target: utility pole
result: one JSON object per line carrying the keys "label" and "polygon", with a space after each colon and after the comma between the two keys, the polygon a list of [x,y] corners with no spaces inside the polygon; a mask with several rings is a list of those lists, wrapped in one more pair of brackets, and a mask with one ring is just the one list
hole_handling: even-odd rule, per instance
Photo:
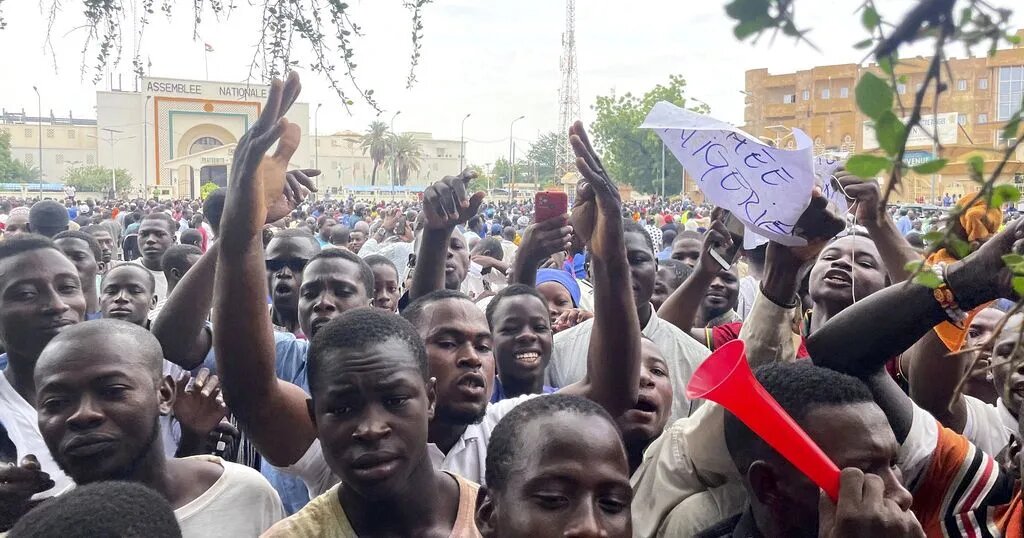
{"label": "utility pole", "polygon": [[471,113],[467,113],[463,119],[461,123],[460,136],[460,166],[459,171],[461,172],[464,168],[465,140],[464,142],[464,128],[466,120],[471,116]]}
{"label": "utility pole", "polygon": [[38,132],[38,159],[39,175],[38,180],[39,194],[39,198],[42,199],[43,178],[43,137],[42,133],[43,127],[41,108],[41,95],[36,85],[32,87],[37,95]]}

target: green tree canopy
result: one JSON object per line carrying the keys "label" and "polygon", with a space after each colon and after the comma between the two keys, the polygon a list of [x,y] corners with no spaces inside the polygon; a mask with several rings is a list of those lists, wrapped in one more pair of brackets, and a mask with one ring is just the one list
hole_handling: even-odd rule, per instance
{"label": "green tree canopy", "polygon": [[[86,192],[105,192],[111,187],[111,169],[97,164],[66,169],[63,179],[64,183],[75,187],[77,191]],[[120,193],[129,190],[131,186],[132,178],[124,168],[119,168],[114,171],[116,187],[116,191]]]}
{"label": "green tree canopy", "polygon": [[[538,184],[550,184],[557,181],[555,155],[557,145],[561,142],[561,138],[568,135],[561,135],[555,132],[549,132],[540,136],[531,146],[523,163],[532,178],[535,173]],[[521,166],[517,163],[517,169]]]}
{"label": "green tree canopy", "polygon": [[376,185],[377,172],[380,165],[383,164],[388,155],[390,134],[388,125],[381,121],[375,121],[370,124],[366,133],[362,136],[360,144],[364,155],[369,152],[373,165],[371,180],[371,185]]}
{"label": "green tree canopy", "polygon": [[[658,101],[665,101],[702,113],[711,111],[706,104],[700,103],[696,106],[688,106],[688,99],[685,95],[686,80],[680,75],[670,75],[668,85],[659,84],[639,97],[632,94],[599,96],[592,108],[598,116],[588,131],[602,154],[602,162],[611,176],[615,181],[631,185],[636,190],[644,193],[653,194],[661,192],[662,141],[653,130],[639,128],[647,114]],[[670,153],[666,152],[665,163],[665,195],[680,193],[682,186],[682,167]]]}

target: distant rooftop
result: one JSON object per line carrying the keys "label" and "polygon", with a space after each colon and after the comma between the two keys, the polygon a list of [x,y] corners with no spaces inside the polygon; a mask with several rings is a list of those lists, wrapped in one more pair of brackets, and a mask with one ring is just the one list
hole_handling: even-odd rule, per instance
{"label": "distant rooftop", "polygon": [[74,118],[69,110],[68,117],[58,117],[53,115],[52,110],[50,116],[39,117],[26,115],[25,111],[17,112],[10,112],[4,109],[0,113],[0,125],[44,124],[52,125],[75,126],[93,126],[97,125],[97,119]]}

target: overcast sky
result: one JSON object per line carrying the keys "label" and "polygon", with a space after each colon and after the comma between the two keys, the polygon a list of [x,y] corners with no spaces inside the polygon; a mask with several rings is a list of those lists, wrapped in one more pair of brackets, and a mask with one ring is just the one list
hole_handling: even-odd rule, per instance
{"label": "overcast sky", "polygon": [[[457,139],[463,115],[473,114],[466,123],[467,155],[471,163],[491,163],[508,152],[509,121],[522,114],[527,117],[515,125],[515,136],[521,152],[539,134],[557,128],[560,42],[565,23],[565,6],[562,0],[438,0],[424,8],[424,39],[416,86],[409,90],[404,86],[409,67],[411,16],[399,0],[350,0],[352,17],[361,25],[365,36],[355,40],[358,81],[366,88],[373,88],[387,120],[400,109],[394,129],[432,132],[435,137]],[[798,25],[812,28],[809,37],[820,50],[785,39],[740,44],[732,35],[733,21],[724,13],[724,2],[665,0],[577,0],[576,33],[582,118],[586,123],[594,119],[590,106],[598,95],[632,92],[641,94],[676,73],[688,80],[688,95],[709,103],[715,118],[742,124],[744,70],[766,67],[771,73],[785,73],[814,66],[862,61],[863,54],[851,47],[866,36],[855,13],[860,0],[798,0]],[[0,35],[4,74],[0,79],[0,107],[36,113],[35,84],[41,88],[44,112],[95,118],[95,90],[108,89],[106,80],[94,86],[91,69],[80,77],[84,31],[72,29],[82,24],[80,0],[63,0],[67,10],[59,16],[52,34],[56,61],[43,50],[47,17],[40,11],[54,0],[3,2],[2,7],[9,26]],[[171,22],[155,14],[142,43],[143,57],[152,60],[152,76],[204,79],[204,41],[216,49],[208,55],[211,80],[245,81],[259,34],[259,13],[244,0],[226,22],[205,16],[196,41],[192,38],[191,2],[179,0]],[[376,112],[358,100],[348,115],[323,79],[302,69],[304,102],[324,104],[319,116],[319,131],[364,130]],[[125,61],[113,72],[123,74],[123,88],[132,89],[130,58],[132,22],[125,20]],[[884,16],[896,17],[913,3],[906,0],[886,0]],[[128,7],[137,0],[123,0]]]}

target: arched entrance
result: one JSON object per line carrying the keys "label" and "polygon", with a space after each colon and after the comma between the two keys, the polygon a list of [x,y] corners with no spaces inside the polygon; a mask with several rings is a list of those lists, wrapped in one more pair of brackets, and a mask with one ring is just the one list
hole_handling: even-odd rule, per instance
{"label": "arched entrance", "polygon": [[[199,176],[199,182],[200,188],[207,183],[214,183],[219,187],[227,187],[227,165],[209,165],[200,167]],[[223,142],[217,138],[212,136],[204,136],[196,139],[189,147],[188,154],[191,155],[223,146]]]}

